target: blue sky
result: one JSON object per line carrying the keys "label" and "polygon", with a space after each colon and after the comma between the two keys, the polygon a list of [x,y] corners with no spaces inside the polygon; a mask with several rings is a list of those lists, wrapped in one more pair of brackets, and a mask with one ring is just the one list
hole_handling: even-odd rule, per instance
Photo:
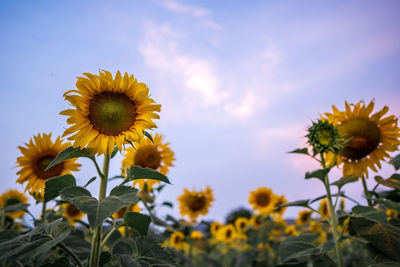
{"label": "blue sky", "polygon": [[[169,176],[173,184],[165,189],[160,198],[175,201],[185,187],[201,189],[208,185],[213,188],[216,199],[207,218],[222,219],[230,209],[240,206],[249,207],[247,200],[249,192],[260,186],[271,187],[276,194],[285,194],[290,201],[320,196],[324,187],[316,181],[304,181],[304,172],[318,167],[307,158],[285,152],[305,145],[305,129],[319,114],[331,110],[331,104],[343,108],[345,99],[351,102],[375,100],[377,108],[388,105],[392,114],[400,116],[400,22],[398,1],[196,1],[161,0],[157,1],[9,1],[0,7],[0,32],[3,37],[0,43],[0,108],[0,114],[2,149],[0,153],[1,175],[0,185],[3,191],[10,188],[23,189],[15,183],[17,169],[14,162],[19,155],[17,148],[35,134],[42,132],[60,135],[66,127],[65,117],[57,114],[68,106],[61,96],[65,91],[74,88],[76,78],[84,72],[96,73],[100,69],[132,73],[149,87],[153,98],[163,106],[157,132],[165,135],[176,155],[177,161]],[[88,161],[80,160],[85,169],[76,175],[81,185],[96,172]],[[362,202],[361,184],[353,184],[345,191]],[[113,174],[119,174],[120,163],[116,159],[111,168]],[[383,175],[392,173],[392,167],[384,166]],[[287,211],[287,216],[294,216],[298,210],[294,208]],[[332,180],[339,178],[340,171],[336,171]],[[95,192],[98,185],[94,183],[90,188]],[[178,205],[171,213],[177,214]],[[161,213],[169,212],[166,207]]]}

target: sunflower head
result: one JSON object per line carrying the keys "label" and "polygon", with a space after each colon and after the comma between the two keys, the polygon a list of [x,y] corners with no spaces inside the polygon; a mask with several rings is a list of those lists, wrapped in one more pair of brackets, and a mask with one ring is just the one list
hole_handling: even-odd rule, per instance
{"label": "sunflower head", "polygon": [[75,220],[80,220],[85,214],[78,209],[75,205],[68,203],[63,203],[61,206],[63,211],[62,215],[66,218],[67,218],[71,225],[75,225]]}
{"label": "sunflower head", "polygon": [[[135,143],[135,148],[131,147],[127,148],[124,157],[122,161],[122,172],[125,173],[126,169],[132,166],[132,165],[136,165],[145,168],[150,168],[156,170],[165,175],[168,173],[170,167],[174,166],[173,163],[175,160],[174,156],[174,152],[170,148],[170,143],[163,141],[163,136],[159,134],[152,135],[153,142],[147,138],[142,139],[140,143]],[[154,185],[160,182],[156,180],[144,179],[139,179],[134,181],[134,185],[138,184],[141,190],[150,191]]]}
{"label": "sunflower head", "polygon": [[27,182],[26,189],[30,191],[30,193],[36,193],[38,196],[43,194],[45,182],[52,177],[68,174],[72,171],[77,171],[81,165],[76,162],[76,158],[67,160],[60,163],[47,170],[46,169],[48,165],[61,151],[70,146],[70,143],[64,143],[59,136],[53,143],[51,139],[51,134],[39,134],[31,139],[29,143],[25,143],[25,147],[21,146],[18,147],[22,154],[22,156],[17,158],[17,166],[21,168],[17,173],[18,177],[17,182],[22,184]]}
{"label": "sunflower head", "polygon": [[219,230],[217,236],[217,240],[224,243],[230,243],[237,238],[237,233],[235,227],[231,224],[227,224],[229,225],[222,226]]}
{"label": "sunflower head", "polygon": [[123,77],[118,70],[114,78],[110,72],[106,71],[100,71],[99,75],[84,73],[84,77],[79,77],[76,84],[77,89],[68,91],[64,95],[65,99],[75,108],[63,111],[59,114],[69,116],[66,122],[72,126],[64,131],[63,136],[69,136],[68,139],[74,141],[73,146],[90,149],[98,154],[111,154],[115,144],[121,151],[123,145],[129,142],[136,142],[142,139],[144,130],[148,129],[157,128],[152,119],[158,119],[160,116],[155,113],[160,111],[160,105],[155,104],[154,100],[149,97],[149,90],[145,84],[137,82],[133,75],[128,75],[126,72]]}
{"label": "sunflower head", "polygon": [[319,210],[320,215],[322,220],[328,220],[329,216],[330,216],[330,212],[328,204],[328,202],[327,198],[325,198],[320,201]]}
{"label": "sunflower head", "polygon": [[[122,219],[124,218],[125,214],[127,211],[136,212],[140,212],[140,207],[138,203],[136,203],[136,204],[128,206],[126,206],[120,209],[112,215],[112,217]],[[128,209],[129,207],[129,211]]]}
{"label": "sunflower head", "polygon": [[311,220],[309,225],[310,229],[311,232],[315,232],[318,233],[322,231],[322,227],[321,224],[313,220]]}
{"label": "sunflower head", "polygon": [[169,242],[171,247],[173,247],[179,250],[185,249],[184,248],[185,244],[184,239],[185,237],[183,233],[179,231],[177,231],[171,234]]}
{"label": "sunflower head", "polygon": [[184,193],[178,197],[181,217],[187,215],[190,219],[195,220],[198,216],[207,214],[212,201],[214,200],[213,193],[210,187],[207,186],[205,190],[201,191],[195,191],[197,190],[189,191],[188,189],[184,189]]}
{"label": "sunflower head", "polygon": [[280,195],[282,196],[277,196],[274,210],[274,214],[278,215],[278,217],[282,217],[287,208],[288,207],[278,207],[285,204],[289,202],[288,201],[284,195]]}
{"label": "sunflower head", "polygon": [[244,217],[240,217],[236,219],[235,224],[237,231],[242,233],[242,231],[243,233],[246,229],[250,224],[250,220],[248,218]]}
{"label": "sunflower head", "polygon": [[265,187],[261,187],[256,190],[250,192],[250,195],[248,199],[249,203],[252,205],[253,209],[258,211],[259,213],[267,215],[268,214],[272,212],[275,206],[275,204],[277,200],[277,196],[273,193],[271,189]]}
{"label": "sunflower head", "polygon": [[192,238],[190,239],[199,240],[203,238],[203,236],[202,232],[195,230],[193,232],[192,230],[190,237]]}
{"label": "sunflower head", "polygon": [[223,225],[219,222],[216,221],[214,222],[210,225],[210,231],[212,236],[216,237],[217,234],[219,230],[222,226]]}
{"label": "sunflower head", "polygon": [[[10,189],[2,194],[1,196],[0,194],[0,208],[4,208],[5,206],[18,204],[23,203],[27,203],[28,201],[28,197],[24,195],[26,194],[20,192],[17,190]],[[6,213],[6,215],[14,219],[22,218],[26,212],[22,210],[11,213]]]}
{"label": "sunflower head", "polygon": [[339,137],[348,141],[340,152],[337,158],[333,155],[327,155],[327,162],[332,165],[336,163],[339,167],[343,163],[343,176],[357,175],[359,177],[368,176],[368,168],[375,172],[381,168],[381,161],[385,161],[390,158],[388,153],[396,151],[400,143],[400,129],[398,126],[398,120],[394,115],[383,117],[388,111],[388,107],[386,106],[375,114],[371,114],[375,104],[372,100],[367,106],[362,100],[356,104],[349,104],[345,101],[345,111],[341,111],[333,105],[333,113],[325,113],[325,117],[338,128]]}
{"label": "sunflower head", "polygon": [[298,235],[299,233],[295,225],[290,225],[286,227],[285,232],[286,235],[291,236]]}
{"label": "sunflower head", "polygon": [[310,222],[312,212],[311,210],[303,210],[298,213],[298,216],[295,221],[298,226],[299,226],[306,224],[309,220]]}
{"label": "sunflower head", "polygon": [[338,130],[334,125],[326,120],[318,120],[317,122],[313,122],[312,126],[308,128],[308,133],[306,136],[308,139],[308,143],[312,146],[313,150],[313,154],[316,155],[321,153],[332,152],[336,154],[342,149],[341,140],[339,137]]}

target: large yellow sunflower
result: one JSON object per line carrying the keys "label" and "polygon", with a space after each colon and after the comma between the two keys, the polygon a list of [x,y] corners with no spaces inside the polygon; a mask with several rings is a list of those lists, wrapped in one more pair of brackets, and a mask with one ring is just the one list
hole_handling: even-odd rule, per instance
{"label": "large yellow sunflower", "polygon": [[215,221],[210,225],[210,232],[212,236],[216,237],[219,230],[223,225],[219,222]]}
{"label": "large yellow sunflower", "polygon": [[217,240],[224,243],[229,243],[236,239],[237,235],[237,234],[236,230],[232,224],[228,224],[220,228],[217,234]]}
{"label": "large yellow sunflower", "polygon": [[252,205],[253,209],[258,211],[261,215],[262,214],[266,215],[272,212],[275,207],[275,203],[277,202],[277,196],[273,193],[271,189],[264,187],[259,187],[258,189],[250,192],[250,195],[248,199],[249,203]]}
{"label": "large yellow sunflower", "polygon": [[26,189],[27,190],[38,195],[43,195],[45,182],[50,178],[57,176],[68,174],[72,171],[77,171],[81,165],[76,162],[76,158],[63,161],[46,171],[45,170],[48,165],[61,151],[70,146],[70,143],[64,143],[59,136],[53,143],[51,139],[51,134],[39,134],[31,138],[29,143],[25,143],[25,147],[20,146],[18,147],[23,155],[17,158],[17,166],[22,168],[17,173],[18,177],[17,182],[22,184],[27,182]]}
{"label": "large yellow sunflower", "polygon": [[75,225],[75,220],[80,220],[85,214],[78,209],[75,205],[68,203],[63,203],[61,206],[63,211],[62,215],[67,218],[71,225]]}
{"label": "large yellow sunflower", "polygon": [[188,189],[184,189],[184,193],[178,197],[180,212],[181,216],[187,215],[190,219],[195,220],[198,216],[207,214],[212,201],[214,200],[213,193],[211,188],[207,186],[205,190],[196,192],[196,190],[190,191]]}
{"label": "large yellow sunflower", "polygon": [[[0,208],[2,208],[8,205],[20,204],[21,203],[26,203],[28,202],[28,198],[22,193],[17,190],[10,189],[2,194],[1,196],[0,194]],[[6,213],[6,215],[11,217],[12,218],[17,219],[23,217],[25,213],[25,211],[15,211],[17,212],[10,213]]]}
{"label": "large yellow sunflower", "polygon": [[185,247],[186,242],[184,242],[185,237],[183,233],[179,231],[175,231],[177,232],[172,233],[169,240],[169,245],[174,248],[179,250],[183,250]]}
{"label": "large yellow sunflower", "polygon": [[250,220],[248,218],[244,217],[240,217],[235,220],[235,224],[237,231],[241,233],[244,232],[245,232],[246,228],[250,225]]}
{"label": "large yellow sunflower", "polygon": [[311,214],[314,213],[310,210],[303,210],[298,213],[298,216],[295,221],[298,226],[300,226],[306,224],[311,218]]}
{"label": "large yellow sunflower", "polygon": [[67,123],[72,126],[64,131],[63,136],[68,136],[68,140],[74,140],[73,146],[78,147],[91,149],[98,154],[110,154],[116,144],[120,151],[123,145],[129,141],[136,142],[142,139],[144,130],[157,127],[152,120],[159,119],[159,115],[155,113],[160,111],[161,105],[155,104],[154,100],[149,97],[149,90],[144,83],[138,83],[134,76],[125,73],[123,78],[118,70],[114,78],[110,72],[106,71],[102,71],[97,75],[86,73],[82,74],[87,77],[79,77],[76,84],[77,90],[73,90],[67,91],[64,95],[65,99],[69,101],[74,108],[62,111],[60,114],[68,116]]}
{"label": "large yellow sunflower", "polygon": [[[163,136],[159,134],[152,135],[154,143],[152,143],[150,139],[146,138],[139,143],[135,144],[135,148],[131,147],[127,148],[127,152],[124,157],[122,161],[122,170],[124,173],[129,166],[136,165],[145,168],[145,167],[150,168],[156,170],[165,175],[168,173],[169,167],[173,166],[174,156],[174,152],[169,148],[170,143],[166,142],[163,142]],[[153,185],[160,182],[156,180],[144,179],[140,179],[138,180],[134,180],[134,185],[138,184],[141,189],[145,188],[146,183],[148,191],[150,191]]]}
{"label": "large yellow sunflower", "polygon": [[[333,113],[325,113],[326,118],[338,128],[339,136],[345,140],[350,140],[348,144],[342,149],[337,158],[337,166],[343,164],[343,176],[356,175],[359,177],[368,176],[368,167],[375,172],[381,168],[381,162],[390,158],[388,152],[392,152],[396,151],[400,142],[400,129],[397,124],[398,120],[394,115],[383,117],[388,111],[388,107],[386,106],[378,112],[371,115],[375,104],[372,100],[367,106],[362,100],[356,104],[349,104],[345,101],[345,111],[339,111],[337,107],[332,105]],[[327,157],[327,164],[334,164],[334,156],[331,152]]]}

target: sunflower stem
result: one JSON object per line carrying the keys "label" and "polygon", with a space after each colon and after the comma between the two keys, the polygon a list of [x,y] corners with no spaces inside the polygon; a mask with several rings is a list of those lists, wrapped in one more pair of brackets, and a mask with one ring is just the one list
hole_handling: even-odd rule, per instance
{"label": "sunflower stem", "polygon": [[45,217],[46,215],[46,202],[43,200],[42,210],[41,215],[41,219],[42,223],[44,223],[46,219]]}
{"label": "sunflower stem", "polygon": [[81,263],[79,258],[75,253],[62,243],[61,242],[57,244],[57,246],[64,250],[68,254],[72,257],[79,267],[83,267],[82,263]]}
{"label": "sunflower stem", "polygon": [[365,177],[363,177],[365,176],[361,177],[361,179],[364,191],[365,196],[367,200],[368,206],[371,207],[373,206],[372,202],[370,198],[370,191],[369,193],[368,188],[367,186]]}
{"label": "sunflower stem", "polygon": [[[99,261],[101,250],[100,246],[101,240],[102,225],[99,225],[94,231],[92,241],[92,245],[91,249],[89,266],[92,267],[96,267],[99,265]],[[108,153],[104,156],[103,171],[101,177],[99,196],[99,201],[101,201],[106,195],[107,184],[109,168],[110,159],[110,155]]]}

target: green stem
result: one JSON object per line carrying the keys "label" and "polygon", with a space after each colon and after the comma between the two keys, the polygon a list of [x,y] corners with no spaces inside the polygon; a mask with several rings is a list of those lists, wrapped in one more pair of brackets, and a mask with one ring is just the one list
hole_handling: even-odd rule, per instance
{"label": "green stem", "polygon": [[79,267],[83,267],[83,266],[80,261],[80,260],[76,254],[62,243],[58,243],[57,246],[59,247],[69,254],[75,261]]}
{"label": "green stem", "polygon": [[[101,239],[102,225],[99,225],[94,231],[92,241],[92,245],[91,249],[89,266],[92,267],[97,267],[99,263],[100,254],[101,252],[100,245]],[[100,178],[101,178],[99,196],[99,201],[101,201],[106,196],[106,192],[108,176],[110,159],[110,155],[106,154],[104,157],[103,170],[103,172]]]}
{"label": "green stem", "polygon": [[41,216],[41,220],[44,224],[46,217],[45,219],[46,213],[46,203],[47,202],[43,201],[42,210]]}
{"label": "green stem", "polygon": [[372,202],[370,198],[370,193],[369,193],[365,178],[363,177],[365,176],[361,177],[361,179],[364,191],[365,196],[367,200],[368,206],[372,207],[373,206]]}
{"label": "green stem", "polygon": [[100,251],[102,250],[108,240],[115,231],[122,226],[124,225],[122,225],[118,227],[115,227],[107,234],[103,240],[100,245]]}

